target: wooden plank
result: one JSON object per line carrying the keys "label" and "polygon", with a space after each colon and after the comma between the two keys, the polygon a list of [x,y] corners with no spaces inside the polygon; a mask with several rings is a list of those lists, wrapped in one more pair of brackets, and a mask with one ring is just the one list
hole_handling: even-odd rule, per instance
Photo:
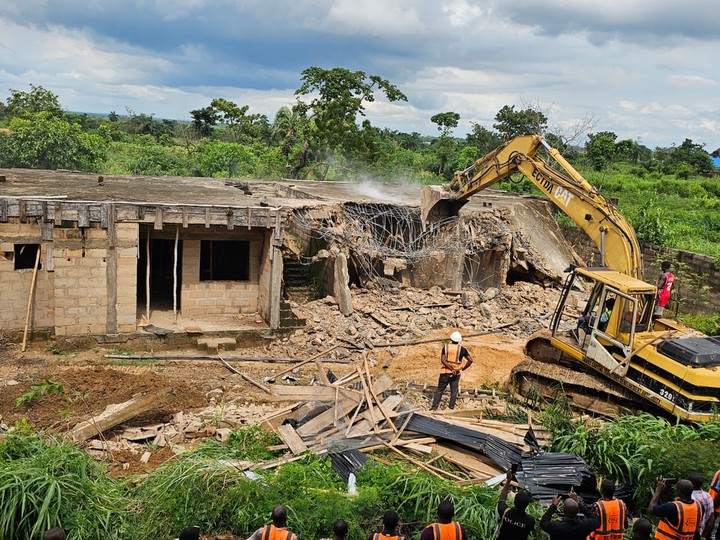
{"label": "wooden plank", "polygon": [[228,230],[233,230],[235,226],[234,217],[234,212],[232,209],[228,209],[227,212],[227,226]]}
{"label": "wooden plank", "polygon": [[273,396],[278,398],[278,401],[335,401],[336,392],[340,398],[353,394],[360,395],[358,391],[332,386],[306,386],[272,385],[270,388]]}
{"label": "wooden plank", "polygon": [[361,370],[359,366],[356,367],[368,405],[369,412],[370,416],[370,421],[372,429],[377,433],[378,429],[377,425],[374,411],[373,400],[369,391],[369,382],[366,382],[364,378]]}
{"label": "wooden plank", "polygon": [[206,228],[210,228],[211,223],[210,216],[210,210],[211,209],[207,208],[205,210],[205,226]]}
{"label": "wooden plank", "polygon": [[[340,399],[336,406],[338,408],[339,414],[331,408],[298,427],[297,431],[300,436],[304,438],[310,436],[315,435],[327,427],[335,422],[336,414],[338,414],[339,421],[353,412],[355,407],[359,404],[361,398],[348,396]],[[388,376],[384,376],[377,379],[372,387],[376,393],[381,393],[391,388],[393,384],[392,380]]]}
{"label": "wooden plank", "polygon": [[482,456],[473,453],[458,446],[448,443],[437,443],[432,445],[433,450],[439,453],[445,453],[445,459],[454,464],[459,465],[467,469],[487,476],[488,478],[493,477],[502,472],[495,464],[484,460]]}
{"label": "wooden plank", "polygon": [[273,377],[265,379],[266,382],[272,382],[279,377],[288,373],[289,373],[297,368],[307,364],[314,361],[321,356],[329,354],[331,351],[339,347],[341,345],[337,344],[317,354],[306,360],[300,362],[292,367],[282,371],[274,375]]}
{"label": "wooden plank", "polygon": [[63,202],[55,202],[54,207],[53,218],[55,226],[61,226],[62,224],[63,206]]}
{"label": "wooden plank", "polygon": [[269,394],[271,391],[268,387],[254,380],[245,374],[239,371],[234,368],[229,364],[219,355],[217,355],[218,359],[232,372],[240,376],[245,380],[260,389]]}
{"label": "wooden plank", "polygon": [[188,209],[186,208],[182,208],[182,227],[187,229],[188,225]]}
{"label": "wooden plank", "polygon": [[367,360],[367,355],[365,355],[363,361],[365,371],[369,385],[368,390],[377,404],[380,411],[382,415],[383,415],[393,431],[397,434],[398,430],[388,415],[382,404],[378,398],[377,394],[372,390],[372,381]]}
{"label": "wooden plank", "polygon": [[425,445],[413,442],[404,445],[406,446],[404,447],[417,453],[427,455],[433,453],[433,449],[430,445]]}
{"label": "wooden plank", "polygon": [[300,454],[309,450],[303,441],[291,425],[287,424],[284,424],[277,427],[278,433],[282,439],[288,446],[290,450],[293,454]]}
{"label": "wooden plank", "polygon": [[[374,347],[389,347],[410,346],[420,344],[445,341],[448,338],[442,337],[444,338],[438,338],[418,340],[394,342],[382,343],[374,343]],[[520,319],[517,319],[513,321],[496,327],[490,331],[478,332],[466,334],[462,337],[467,338],[488,335],[497,333],[501,330],[513,326],[518,323]]]}
{"label": "wooden plank", "polygon": [[307,416],[315,408],[309,404],[303,404],[297,403],[289,407],[277,411],[262,418],[258,423],[263,429],[270,430],[275,430],[280,425],[288,419],[292,419],[299,421]]}
{"label": "wooden plank", "polygon": [[108,210],[107,205],[103,204],[100,208],[100,224],[102,229],[107,229],[108,227]]}
{"label": "wooden plank", "polygon": [[[393,410],[400,405],[404,400],[403,395],[395,394],[387,397],[382,403],[389,417],[397,417],[400,414]],[[360,419],[357,424],[353,432],[360,431],[366,431],[372,429],[372,424],[373,420],[378,421],[382,421],[382,419],[373,418],[368,409],[360,415]],[[387,421],[394,425],[391,418],[388,418]],[[397,428],[391,430],[395,433],[397,433]]]}
{"label": "wooden plank", "polygon": [[0,222],[4,223],[8,221],[8,200],[6,199],[1,199],[0,202]]}
{"label": "wooden plank", "polygon": [[145,412],[155,406],[173,391],[173,387],[166,387],[145,395],[140,394],[123,403],[109,405],[102,413],[76,425],[67,435],[76,443],[81,443]]}
{"label": "wooden plank", "polygon": [[159,207],[155,208],[154,222],[153,229],[156,230],[162,230],[163,228],[163,209]]}
{"label": "wooden plank", "polygon": [[80,205],[77,210],[78,214],[77,215],[78,219],[77,220],[77,226],[80,228],[86,228],[90,226],[90,218],[89,205],[85,204],[86,205]]}

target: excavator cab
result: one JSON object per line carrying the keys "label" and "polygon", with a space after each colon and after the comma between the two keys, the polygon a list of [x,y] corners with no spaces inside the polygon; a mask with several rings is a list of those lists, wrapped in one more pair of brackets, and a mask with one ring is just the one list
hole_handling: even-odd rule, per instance
{"label": "excavator cab", "polygon": [[[606,347],[609,343],[624,355],[632,353],[636,333],[646,332],[652,328],[652,316],[657,288],[652,285],[604,267],[597,268],[576,268],[569,276],[563,288],[563,293],[551,323],[551,330],[554,338],[569,337],[576,343],[576,352],[573,356],[587,355],[593,341],[601,342]],[[586,303],[579,315],[573,316],[566,307],[570,293],[578,288],[578,281],[582,283],[581,289],[592,289]]]}
{"label": "excavator cab", "polygon": [[[675,321],[663,319],[655,320],[653,316],[657,291],[656,287],[624,274],[602,267],[598,268],[575,268],[568,277],[550,325],[550,343],[563,357],[602,375],[661,409],[691,421],[700,421],[713,418],[720,401],[720,340],[697,334]],[[578,281],[582,282],[584,290],[591,290],[586,303],[574,314],[569,307],[569,298],[578,288]]]}

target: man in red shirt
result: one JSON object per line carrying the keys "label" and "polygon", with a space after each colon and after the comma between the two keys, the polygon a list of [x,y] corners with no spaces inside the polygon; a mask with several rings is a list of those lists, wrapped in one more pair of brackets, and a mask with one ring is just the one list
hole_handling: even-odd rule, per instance
{"label": "man in red shirt", "polygon": [[664,310],[668,303],[674,283],[675,275],[670,271],[671,265],[671,261],[663,261],[661,265],[662,273],[657,282],[658,293],[657,304],[654,316],[656,318],[662,317]]}

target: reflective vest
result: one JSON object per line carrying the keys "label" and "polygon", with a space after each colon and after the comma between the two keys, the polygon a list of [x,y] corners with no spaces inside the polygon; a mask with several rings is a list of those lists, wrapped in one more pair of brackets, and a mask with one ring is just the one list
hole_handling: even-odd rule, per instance
{"label": "reflective vest", "polygon": [[681,501],[674,501],[678,514],[678,525],[674,526],[666,518],[662,518],[659,522],[655,536],[655,540],[692,540],[699,525],[702,518],[702,510],[699,502],[685,503]]}
{"label": "reflective vest", "polygon": [[623,540],[623,533],[626,523],[627,511],[625,503],[621,499],[614,498],[609,500],[600,500],[595,503],[600,523],[600,526],[588,536],[588,539],[607,540]]}
{"label": "reflective vest", "polygon": [[433,529],[434,540],[461,540],[462,536],[459,522],[454,521],[445,524],[436,522],[426,526]]}
{"label": "reflective vest", "polygon": [[663,275],[665,275],[666,279],[665,283],[661,289],[658,294],[658,306],[662,307],[666,306],[669,300],[671,294],[671,290],[674,282],[674,276],[671,272],[667,272]]}
{"label": "reflective vest", "polygon": [[399,535],[392,536],[386,535],[382,533],[377,533],[376,531],[373,536],[373,540],[404,540],[404,536],[397,536]]}
{"label": "reflective vest", "polygon": [[[459,370],[462,363],[460,356],[462,348],[460,344],[451,343],[444,346],[443,355],[445,356],[445,360],[448,365],[453,366],[453,369]],[[441,362],[441,373],[452,373],[453,370],[449,369],[443,364]]]}
{"label": "reflective vest", "polygon": [[720,512],[720,504],[717,500],[720,493],[720,469],[715,474],[713,478],[708,491],[713,499],[715,512]]}
{"label": "reflective vest", "polygon": [[263,540],[297,540],[296,535],[290,531],[284,528],[278,528],[271,524],[263,527],[261,538]]}

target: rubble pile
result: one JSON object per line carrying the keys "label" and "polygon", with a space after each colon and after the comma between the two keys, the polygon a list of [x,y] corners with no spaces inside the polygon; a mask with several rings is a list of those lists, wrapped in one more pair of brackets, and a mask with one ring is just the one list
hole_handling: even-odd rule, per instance
{"label": "rubble pile", "polygon": [[295,330],[292,334],[269,345],[268,350],[271,356],[283,355],[292,356],[312,355],[337,344],[330,357],[358,359],[364,351],[372,364],[374,348],[425,337],[431,332],[454,328],[475,332],[490,332],[507,324],[503,331],[504,335],[521,340],[544,327],[557,302],[558,291],[522,281],[499,289],[449,291],[436,287],[426,290],[407,287],[384,288],[373,286],[371,281],[364,289],[351,287],[353,311],[348,317],[342,315],[333,296],[301,304],[291,302],[292,310],[307,321],[306,327]]}

